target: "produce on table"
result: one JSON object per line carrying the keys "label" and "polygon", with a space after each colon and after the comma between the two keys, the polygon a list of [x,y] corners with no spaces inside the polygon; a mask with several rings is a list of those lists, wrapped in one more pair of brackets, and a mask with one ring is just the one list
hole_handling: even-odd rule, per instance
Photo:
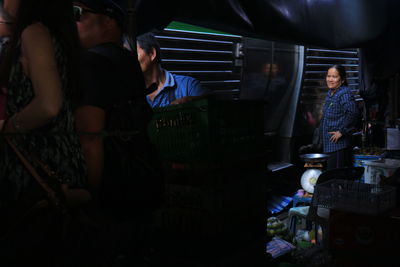
{"label": "produce on table", "polygon": [[267,221],[267,235],[271,237],[277,236],[276,237],[280,238],[289,242],[292,242],[292,236],[289,232],[285,224],[280,220],[276,217],[269,217]]}
{"label": "produce on table", "polygon": [[379,147],[366,147],[358,148],[360,147],[356,147],[353,149],[353,153],[355,154],[366,155],[374,155],[378,156],[382,154],[384,151],[385,150]]}

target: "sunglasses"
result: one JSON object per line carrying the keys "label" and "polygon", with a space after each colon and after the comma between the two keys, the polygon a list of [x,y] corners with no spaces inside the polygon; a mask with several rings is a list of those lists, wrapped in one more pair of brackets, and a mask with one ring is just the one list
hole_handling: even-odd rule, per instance
{"label": "sunglasses", "polygon": [[75,21],[80,21],[81,17],[84,13],[88,13],[99,14],[101,13],[93,10],[87,9],[85,9],[79,6],[73,6],[73,12]]}

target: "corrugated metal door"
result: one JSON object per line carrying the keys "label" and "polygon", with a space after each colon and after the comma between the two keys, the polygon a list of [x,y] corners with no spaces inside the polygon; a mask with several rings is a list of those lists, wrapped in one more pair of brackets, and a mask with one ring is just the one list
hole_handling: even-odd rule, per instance
{"label": "corrugated metal door", "polygon": [[234,99],[238,98],[241,80],[242,64],[242,52],[241,54],[242,39],[240,36],[220,34],[197,32],[178,30],[166,29],[155,36],[160,44],[161,48],[162,66],[170,72],[178,74],[191,76],[200,80],[202,85],[213,90],[214,94],[220,95],[223,99]]}

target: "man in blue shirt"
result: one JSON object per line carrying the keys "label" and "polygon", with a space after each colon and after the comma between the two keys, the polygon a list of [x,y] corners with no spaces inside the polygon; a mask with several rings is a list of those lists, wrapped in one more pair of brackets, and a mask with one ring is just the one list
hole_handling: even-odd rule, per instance
{"label": "man in blue shirt", "polygon": [[158,42],[152,33],[146,33],[137,37],[137,47],[138,59],[145,78],[146,87],[153,89],[147,96],[147,101],[153,108],[167,106],[171,104],[179,104],[203,97],[209,92],[209,90],[201,86],[200,82],[193,77],[173,74],[162,68],[161,64],[160,47]]}

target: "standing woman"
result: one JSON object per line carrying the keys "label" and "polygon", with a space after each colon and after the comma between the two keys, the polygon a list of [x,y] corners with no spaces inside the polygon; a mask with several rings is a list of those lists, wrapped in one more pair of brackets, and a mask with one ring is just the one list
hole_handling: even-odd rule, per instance
{"label": "standing woman", "polygon": [[346,167],[350,167],[352,164],[352,149],[351,145],[352,133],[355,128],[356,122],[358,115],[358,111],[354,97],[347,85],[346,74],[345,68],[341,65],[334,65],[328,69],[326,76],[326,82],[329,90],[327,94],[323,108],[323,115],[320,129],[322,138],[323,152],[329,154],[330,156],[327,163],[327,169]]}
{"label": "standing woman", "polygon": [[[0,88],[6,88],[7,94],[6,114],[8,118],[1,130],[44,178],[46,173],[41,169],[39,161],[48,166],[57,176],[53,182],[59,190],[61,198],[65,198],[67,203],[73,205],[90,199],[85,187],[86,169],[77,136],[73,134],[74,126],[71,103],[75,87],[75,65],[79,51],[79,44],[71,0],[6,0],[4,6],[14,19],[14,27],[7,53],[0,70]],[[41,216],[40,213],[25,218],[22,224],[15,224],[13,215],[16,211],[15,207],[22,203],[27,207],[32,206],[45,196],[45,192],[16,155],[15,151],[6,142],[0,146],[0,202],[1,220],[0,224],[2,230],[10,226],[1,224],[10,223],[17,229],[7,235],[11,239],[0,240],[6,244],[0,253],[0,265],[15,264],[19,266],[54,266],[58,251],[63,251],[60,243],[59,219],[48,214]]]}

